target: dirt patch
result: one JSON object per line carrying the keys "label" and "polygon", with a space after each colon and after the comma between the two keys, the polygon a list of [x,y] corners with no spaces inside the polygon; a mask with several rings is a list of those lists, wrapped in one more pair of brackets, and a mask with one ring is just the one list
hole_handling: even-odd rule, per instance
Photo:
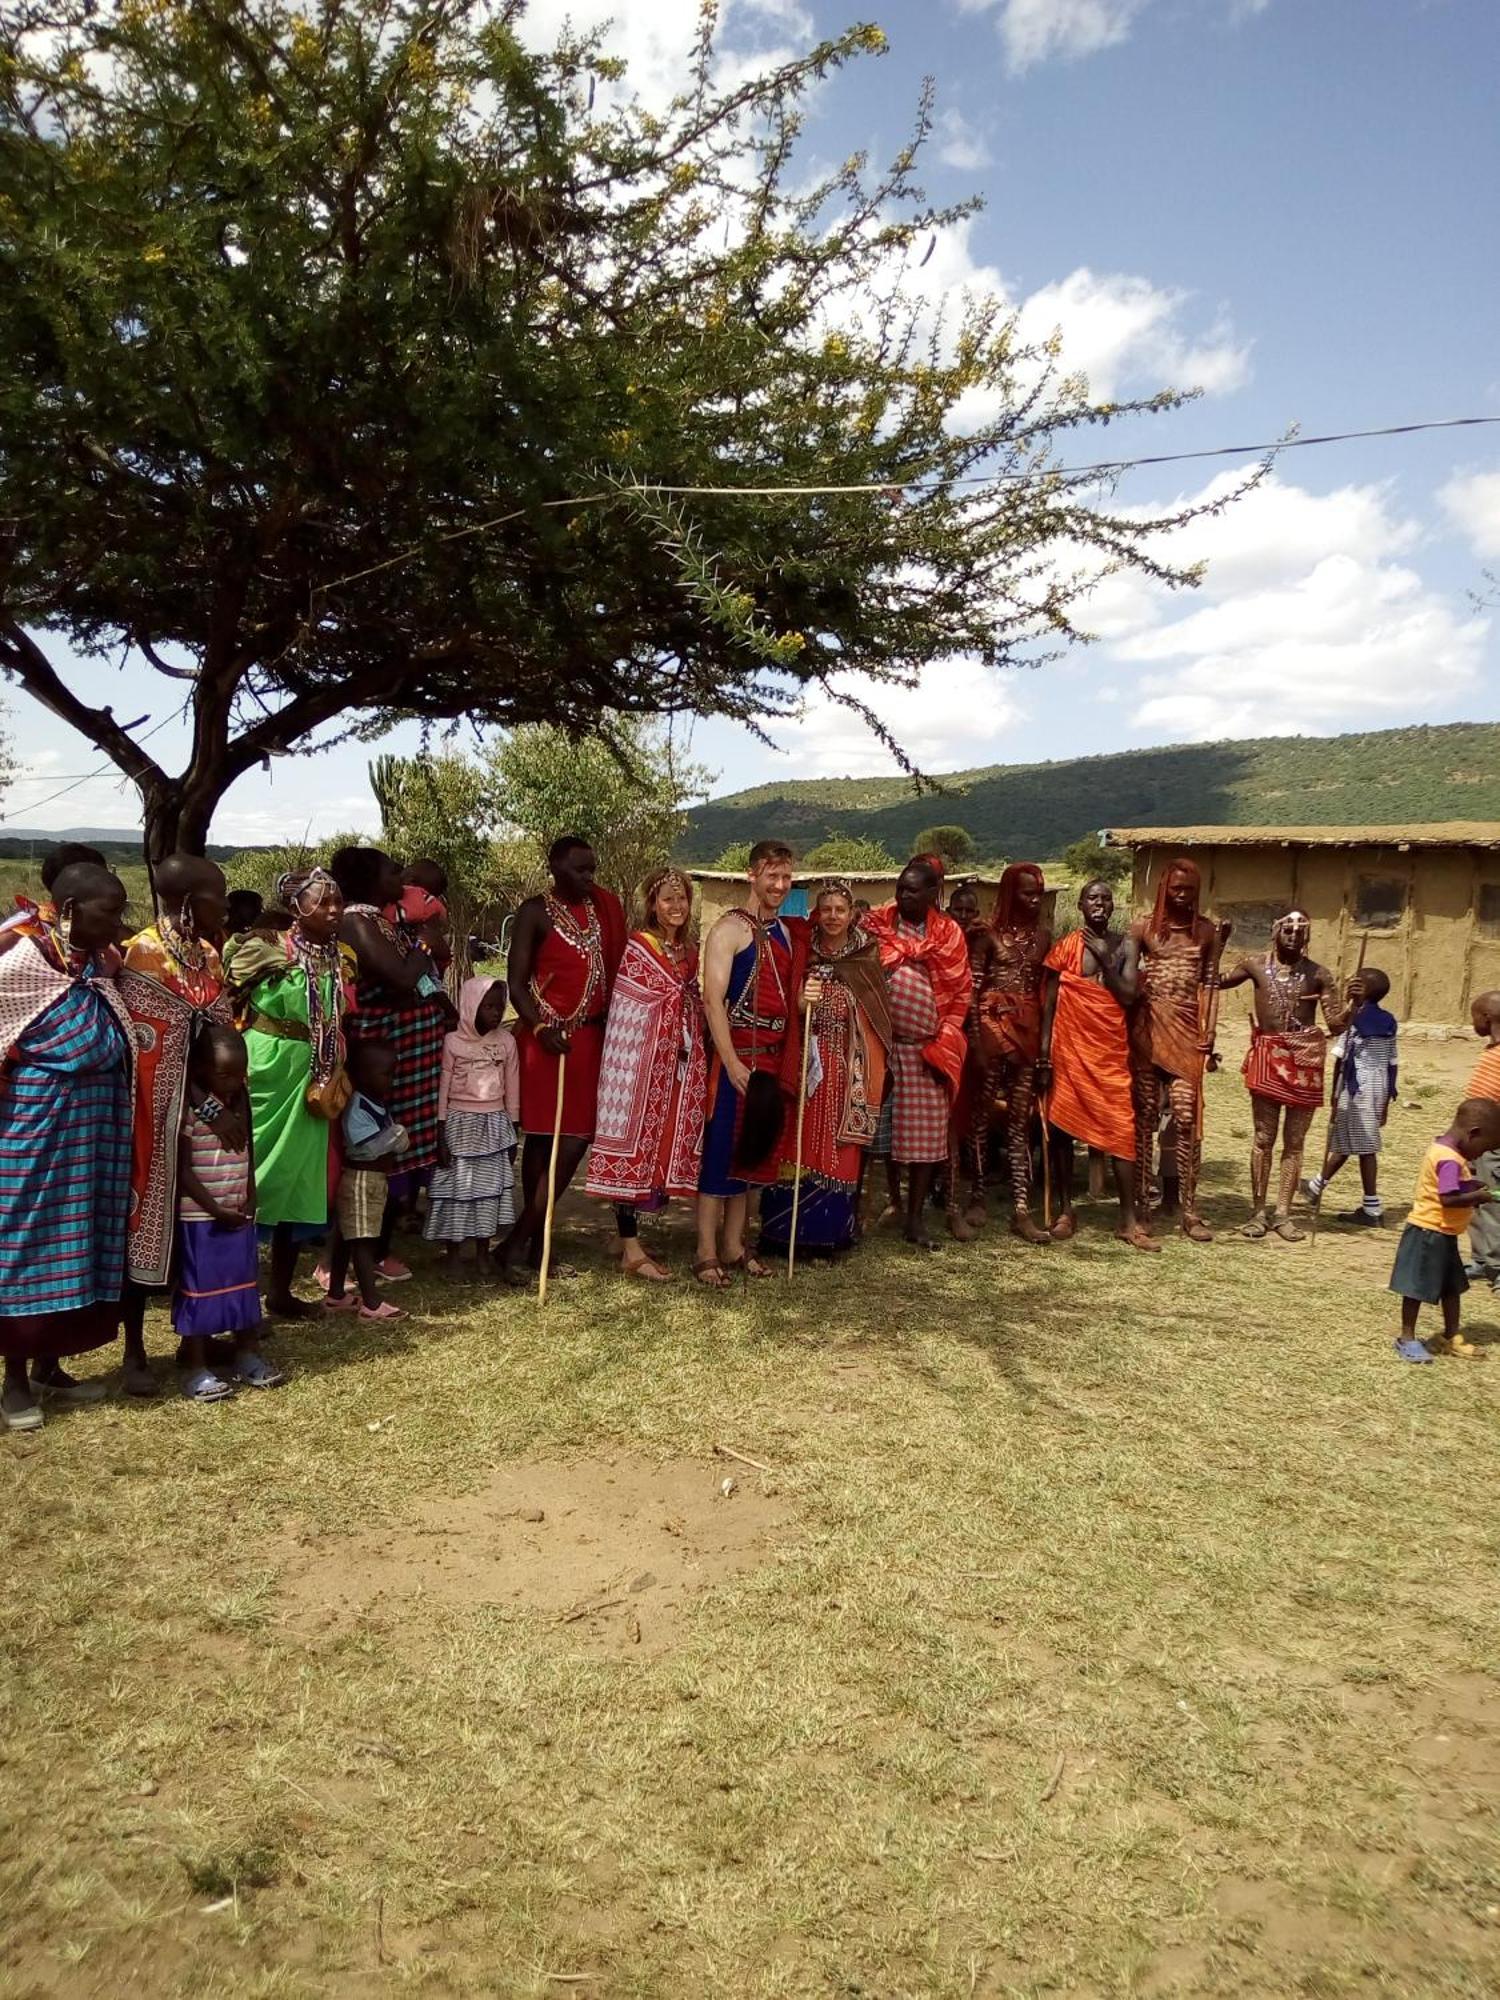
{"label": "dirt patch", "polygon": [[789,1516],[784,1502],[765,1490],[762,1475],[734,1464],[676,1460],[660,1464],[624,1455],[610,1460],[540,1461],[499,1468],[479,1491],[460,1498],[426,1501],[403,1525],[294,1545],[282,1581],[290,1630],[322,1637],[369,1623],[395,1627],[435,1608],[464,1610],[487,1605],[538,1614],[571,1642],[634,1656],[660,1654],[674,1647],[687,1603],[705,1588],[762,1563]]}

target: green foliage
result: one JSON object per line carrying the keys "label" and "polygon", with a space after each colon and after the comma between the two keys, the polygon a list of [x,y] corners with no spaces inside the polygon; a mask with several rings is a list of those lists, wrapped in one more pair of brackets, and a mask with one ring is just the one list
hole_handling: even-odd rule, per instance
{"label": "green foliage", "polygon": [[1132,856],[1128,849],[1104,846],[1095,836],[1086,836],[1070,844],[1063,851],[1059,859],[1079,884],[1098,879],[1114,884],[1129,878],[1132,870]]}
{"label": "green foliage", "polygon": [[278,905],[280,900],[277,884],[282,875],[295,873],[315,865],[326,866],[333,853],[343,846],[369,844],[375,837],[367,831],[353,832],[345,831],[319,841],[304,839],[290,841],[274,847],[243,850],[221,862],[228,887],[258,891],[269,905]]}
{"label": "green foliage", "polygon": [[935,853],[954,866],[960,867],[972,860],[977,852],[976,842],[967,829],[959,824],[939,824],[922,829],[914,836],[912,852],[920,854]]}
{"label": "green foliage", "polygon": [[821,842],[801,858],[802,868],[857,873],[895,873],[900,865],[894,856],[878,841],[847,835],[835,835]]}
{"label": "green foliage", "polygon": [[[1455,724],[1321,738],[1273,738],[1170,747],[1040,764],[992,767],[952,774],[942,780],[945,799],[984,857],[1047,858],[1105,826],[1422,824],[1446,820],[1500,820],[1500,724]],[[932,806],[908,784],[895,796],[892,780],[794,781],[714,800],[692,811],[680,851],[690,861],[718,852],[730,842],[774,833],[800,848],[836,832],[878,839],[898,853],[911,853]]]}
{"label": "green foliage", "polygon": [[749,856],[753,843],[749,840],[729,844],[712,862],[707,865],[714,869],[726,872],[745,873],[749,866]]}
{"label": "green foliage", "polygon": [[[886,38],[861,26],[757,75],[717,57],[713,4],[678,94],[660,116],[618,90],[619,66],[572,30],[541,54],[519,41],[520,0],[216,0],[198,7],[139,0],[5,0],[0,13],[0,519],[25,522],[0,575],[0,667],[138,782],[151,852],[204,842],[222,792],[266,757],[407,716],[597,732],[608,714],[718,713],[744,721],[787,714],[809,684],[857,706],[861,681],[907,680],[925,664],[964,653],[1001,666],[1066,637],[1092,560],[1186,582],[1160,558],[1166,521],[1103,511],[1094,483],[1056,469],[1074,432],[1182,400],[1170,390],[1139,404],[1092,403],[1083,380],[1056,371],[1056,342],[1028,343],[1003,297],[977,296],[933,330],[930,305],[909,283],[937,229],[966,219],[975,204],[932,208],[914,180],[934,106],[922,95],[911,141],[878,173],[861,156],[821,170],[795,144],[808,94]],[[192,749],[173,775],[111,714],[66,685],[35,635],[52,632],[92,660],[129,645],[187,699]]]}
{"label": "green foliage", "polygon": [[[629,901],[641,877],[671,854],[683,834],[689,803],[702,797],[708,773],[676,757],[669,734],[654,726],[626,716],[612,721],[609,742],[597,736],[574,741],[561,730],[539,725],[515,730],[488,754],[497,807],[512,842],[526,843],[534,857],[533,872],[543,875],[547,848],[558,836],[572,832],[591,842],[599,858],[599,878]],[[524,866],[524,850],[513,858]]]}
{"label": "green foliage", "polygon": [[467,940],[498,893],[494,834],[499,818],[499,800],[493,773],[484,765],[454,754],[408,758],[383,756],[370,764],[370,783],[382,816],[382,844],[404,865],[419,859],[434,859],[448,875],[447,901],[455,952],[461,971],[467,967]]}

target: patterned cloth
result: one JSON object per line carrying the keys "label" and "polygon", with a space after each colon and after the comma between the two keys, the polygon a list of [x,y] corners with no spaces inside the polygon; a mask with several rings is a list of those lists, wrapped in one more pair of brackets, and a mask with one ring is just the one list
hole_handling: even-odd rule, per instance
{"label": "patterned cloth", "polygon": [[228,1024],[233,1020],[219,955],[210,943],[185,940],[175,926],[163,919],[129,939],[117,988],[135,1026],[137,1056],[127,1270],[134,1284],[160,1289],[168,1283],[177,1214],[178,1149],[171,1139],[181,1126],[191,1045],[203,1024],[211,1019]]}
{"label": "patterned cloth", "polygon": [[[227,971],[232,986],[250,996],[251,1024],[246,1030],[257,1186],[257,1221],[267,1229],[281,1223],[325,1227],[329,1211],[329,1124],[308,1111],[306,1095],[312,1071],[308,967],[292,957],[286,939],[267,940],[249,932],[231,953]],[[322,1010],[340,1006],[342,990],[336,957],[317,977]]]}
{"label": "patterned cloth", "polygon": [[1295,1027],[1277,1031],[1264,1030],[1252,1021],[1251,1040],[1241,1071],[1251,1093],[1279,1104],[1301,1108],[1316,1108],[1323,1102],[1327,1037],[1317,1027]]}
{"label": "patterned cloth", "polygon": [[921,960],[907,959],[897,964],[888,972],[893,1039],[891,1051],[892,1093],[891,1157],[899,1164],[936,1164],[948,1159],[949,1093],[929,1065],[925,1052],[937,1036],[939,1017],[930,970]]}
{"label": "patterned cloth", "polygon": [[[733,1046],[749,1070],[789,1080],[790,1062],[801,1060],[793,997],[801,986],[806,963],[807,925],[802,920],[776,918],[768,925],[757,925],[745,911],[730,911],[719,922],[737,922],[750,931],[749,939],[733,957],[725,999]],[[744,1194],[751,1183],[762,1186],[777,1179],[779,1164],[776,1148],[753,1174],[742,1177],[733,1171],[744,1101],[735,1089],[715,1052],[708,1069],[709,1111],[705,1124],[698,1191],[719,1200]]]}
{"label": "patterned cloth", "polygon": [[[406,1130],[410,1144],[402,1163],[402,1181],[414,1187],[425,1181],[437,1159],[438,1097],[449,1017],[439,996],[396,993],[375,980],[359,980],[354,1010],[346,1024],[349,1041],[379,1040],[391,1043],[396,1055],[395,1072],[385,1100],[392,1118]],[[382,913],[368,905],[349,905],[349,910],[369,917],[403,959],[411,953],[412,945]]]}
{"label": "patterned cloth", "polygon": [[924,1053],[926,1062],[946,1081],[951,1096],[957,1097],[968,1048],[968,1022],[973,996],[973,979],[966,936],[954,920],[936,909],[928,913],[923,925],[913,925],[901,918],[896,904],[869,913],[863,926],[878,942],[881,962],[889,978],[901,964],[921,964],[933,1004],[931,1037]]}
{"label": "patterned cloth", "polygon": [[[131,1050],[128,1022],[117,1017],[114,992],[53,972],[63,989],[11,1039],[0,1105],[0,1351],[8,1358],[49,1358],[86,1351],[116,1337],[124,1269],[130,1150]],[[0,994],[8,987],[13,1017],[20,989],[34,985],[36,945],[28,938],[0,957]]]}
{"label": "patterned cloth", "polygon": [[485,1112],[450,1111],[443,1131],[453,1164],[436,1169],[429,1187],[429,1204],[423,1232],[428,1242],[461,1242],[473,1239],[490,1239],[514,1223],[516,1215],[512,1153],[516,1143],[516,1129],[505,1110]]}
{"label": "patterned cloth", "polygon": [[[555,917],[536,950],[531,988],[546,1020],[569,1023],[569,1047],[562,1071],[561,1136],[593,1138],[608,1005],[625,943],[625,916],[617,896],[596,886],[587,905],[567,905],[548,899],[560,915]],[[558,1092],[561,1058],[544,1049],[524,1021],[516,1033],[520,1064],[521,1122],[527,1133],[551,1136],[558,1118]]]}
{"label": "patterned cloth", "polygon": [[692,951],[681,965],[673,963],[660,936],[643,930],[630,936],[612,992],[604,1041],[594,1133],[586,1191],[599,1198],[648,1210],[659,1208],[669,1196],[691,1197],[697,1193],[707,1101],[707,1060],[703,1011],[697,983],[697,953]]}
{"label": "patterned cloth", "polygon": [[1330,1136],[1330,1151],[1356,1157],[1380,1153],[1383,1143],[1383,1120],[1391,1098],[1398,1057],[1396,1020],[1378,1005],[1361,1005],[1334,1049],[1334,1113]]}

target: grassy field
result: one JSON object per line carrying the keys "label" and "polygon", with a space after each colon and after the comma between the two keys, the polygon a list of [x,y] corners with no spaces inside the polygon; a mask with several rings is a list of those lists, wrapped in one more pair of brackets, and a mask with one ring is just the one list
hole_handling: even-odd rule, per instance
{"label": "grassy field", "polygon": [[[1416,1369],[1395,1361],[1386,1280],[1394,1239],[1326,1229],[1315,1248],[1232,1240],[1145,1258],[1114,1243],[1096,1206],[1075,1246],[1028,1252],[999,1231],[923,1262],[879,1237],[851,1265],[716,1298],[626,1285],[609,1272],[596,1219],[572,1205],[565,1235],[585,1274],[547,1305],[420,1280],[402,1289],[421,1316],[388,1330],[327,1323],[277,1334],[291,1386],[216,1408],[107,1404],[0,1446],[9,1557],[0,1586],[5,1714],[0,1743],[0,1994],[830,1996],[1492,1995],[1500,1986],[1500,1599],[1496,1587],[1500,1358]],[[1397,1214],[1417,1156],[1456,1100],[1473,1045],[1412,1043],[1387,1163]],[[1224,1228],[1242,1217],[1248,1107],[1233,1067],[1210,1084],[1208,1212]],[[1500,1301],[1473,1293],[1470,1332],[1500,1343]],[[658,1231],[685,1272],[683,1220]]]}

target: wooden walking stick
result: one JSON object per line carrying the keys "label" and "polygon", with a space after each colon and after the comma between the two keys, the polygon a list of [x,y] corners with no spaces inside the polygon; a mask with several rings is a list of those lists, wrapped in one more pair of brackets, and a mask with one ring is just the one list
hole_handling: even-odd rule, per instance
{"label": "wooden walking stick", "polygon": [[1053,1221],[1053,1197],[1048,1100],[1050,1094],[1038,1091],[1036,1095],[1037,1112],[1040,1119],[1044,1202],[1044,1225],[1050,1234]]}
{"label": "wooden walking stick", "polygon": [[794,1273],[802,1172],[802,1154],[811,1036],[812,1007],[810,1003],[803,1011],[803,1042],[797,1115],[793,1194],[787,1272],[789,1283]]}
{"label": "wooden walking stick", "polygon": [[[1329,1113],[1322,1156],[1315,1171],[1320,1175],[1331,1150],[1334,1126],[1336,1118],[1339,1083],[1345,1066],[1351,1059],[1348,1036],[1352,1028],[1353,1011],[1351,1007],[1350,1022],[1346,1025],[1344,1054],[1335,1065],[1331,1081]],[[1316,1245],[1321,1209],[1321,1202],[1325,1187],[1311,1205],[1309,1247]],[[1362,934],[1354,979],[1358,979],[1363,972],[1370,934],[1366,931]]]}
{"label": "wooden walking stick", "polygon": [[557,1161],[561,1135],[567,1055],[565,1050],[559,1058],[555,1116],[547,1178],[547,1191],[538,1302],[540,1306],[545,1306],[549,1276],[556,1194]]}

